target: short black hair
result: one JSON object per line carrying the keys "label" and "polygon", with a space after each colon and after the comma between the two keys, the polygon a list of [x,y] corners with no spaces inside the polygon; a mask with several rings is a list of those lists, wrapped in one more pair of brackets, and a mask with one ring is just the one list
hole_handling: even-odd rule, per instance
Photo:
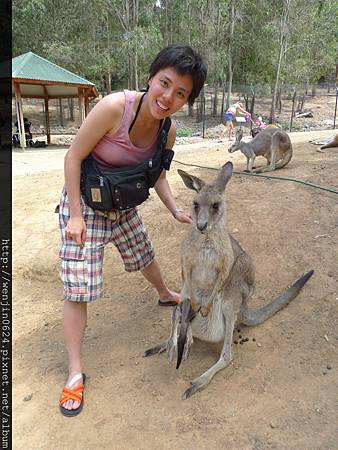
{"label": "short black hair", "polygon": [[181,75],[191,74],[193,82],[193,88],[188,100],[189,105],[193,105],[194,101],[198,96],[205,82],[207,71],[207,67],[201,56],[193,49],[187,45],[173,44],[164,48],[157,54],[150,67],[149,74],[149,79],[153,77],[158,72],[168,67],[172,67]]}

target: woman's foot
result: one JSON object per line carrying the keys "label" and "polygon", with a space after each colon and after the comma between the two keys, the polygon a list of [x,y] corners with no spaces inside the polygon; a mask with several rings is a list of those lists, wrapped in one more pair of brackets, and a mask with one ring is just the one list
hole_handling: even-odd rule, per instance
{"label": "woman's foot", "polygon": [[[71,373],[69,376],[65,387],[71,389],[73,389],[80,385],[84,382],[83,378],[82,373]],[[69,410],[74,410],[78,409],[81,403],[81,402],[73,400],[74,399],[71,399],[67,400],[62,404],[61,405],[64,409]]]}
{"label": "woman's foot", "polygon": [[173,292],[174,291],[169,291],[169,295],[166,296],[166,297],[158,299],[158,304],[161,306],[175,306],[180,303],[181,298],[179,293]]}

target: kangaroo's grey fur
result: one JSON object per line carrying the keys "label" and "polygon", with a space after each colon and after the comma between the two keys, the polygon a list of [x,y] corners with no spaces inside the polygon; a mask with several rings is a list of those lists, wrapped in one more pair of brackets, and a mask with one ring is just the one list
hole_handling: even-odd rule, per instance
{"label": "kangaroo's grey fur", "polygon": [[186,359],[194,337],[210,342],[218,342],[223,340],[223,347],[218,361],[202,375],[191,382],[191,386],[183,395],[184,399],[205,388],[217,372],[229,365],[233,358],[232,347],[233,331],[237,320],[246,325],[255,325],[263,322],[285,306],[296,297],[313,272],[311,271],[302,276],[270,303],[258,309],[248,309],[248,302],[254,291],[255,273],[253,262],[240,245],[227,231],[226,218],[226,206],[223,193],[232,174],[233,164],[229,162],[223,166],[213,184],[209,185],[197,178],[179,169],[179,173],[187,187],[196,191],[192,213],[193,224],[182,244],[181,257],[183,285],[181,293],[181,303],[173,309],[171,331],[168,341],[146,351],[145,357],[167,350],[168,360],[172,361],[175,349],[178,355],[176,369],[180,364],[182,359]]}
{"label": "kangaroo's grey fur", "polygon": [[[247,157],[247,171],[250,172],[259,173],[271,171],[281,168],[288,164],[292,157],[292,145],[289,137],[287,133],[276,127],[268,127],[259,133],[249,142],[242,142],[243,132],[240,128],[236,133],[236,141],[230,147],[227,152],[232,153],[239,150]],[[254,170],[253,166],[256,156],[264,156],[267,160],[267,167]]]}

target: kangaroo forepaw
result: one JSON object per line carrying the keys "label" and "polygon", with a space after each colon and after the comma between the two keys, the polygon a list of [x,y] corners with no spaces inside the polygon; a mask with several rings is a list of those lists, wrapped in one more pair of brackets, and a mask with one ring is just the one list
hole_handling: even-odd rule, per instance
{"label": "kangaroo forepaw", "polygon": [[210,308],[202,307],[201,307],[199,311],[202,316],[203,317],[207,317],[210,311]]}
{"label": "kangaroo forepaw", "polygon": [[182,358],[184,361],[187,360],[188,357],[190,353],[190,349],[193,343],[193,337],[191,336],[187,336],[187,338],[184,349]]}

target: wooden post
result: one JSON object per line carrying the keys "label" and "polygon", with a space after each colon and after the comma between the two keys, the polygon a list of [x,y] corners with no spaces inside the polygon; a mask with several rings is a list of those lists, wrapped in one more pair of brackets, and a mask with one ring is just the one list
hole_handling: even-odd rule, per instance
{"label": "wooden post", "polygon": [[63,128],[64,123],[63,122],[63,111],[62,98],[59,98],[59,104],[60,120],[60,124]]}
{"label": "wooden post", "polygon": [[79,107],[79,113],[80,127],[85,117],[84,104],[83,100],[84,100],[83,90],[82,88],[78,88]]}
{"label": "wooden post", "polygon": [[44,121],[44,133],[46,133],[46,118],[45,111],[44,102],[42,102],[42,109]]}
{"label": "wooden post", "polygon": [[26,140],[25,135],[24,124],[22,106],[22,101],[20,89],[20,85],[17,83],[12,83],[14,84],[14,88],[16,103],[16,108],[18,127],[19,132],[20,144],[21,148],[26,148]]}
{"label": "wooden post", "polygon": [[293,118],[295,114],[294,110],[296,95],[296,90],[294,89],[293,97],[292,108],[291,116],[290,121],[289,128],[289,132],[291,132],[292,128],[292,126]]}
{"label": "wooden post", "polygon": [[202,112],[202,134],[203,140],[205,137],[205,115],[206,107],[205,102],[206,104],[205,95],[205,91],[203,86],[202,93]]}
{"label": "wooden post", "polygon": [[50,144],[51,142],[50,128],[49,111],[49,101],[48,94],[47,90],[45,86],[43,86],[44,92],[44,97],[45,115],[46,130],[47,138],[47,144]]}
{"label": "wooden post", "polygon": [[338,102],[338,87],[336,84],[336,94],[335,109],[334,116],[333,125],[333,129],[335,129],[336,121],[337,110]]}
{"label": "wooden post", "polygon": [[73,98],[69,98],[71,99],[68,99],[69,115],[69,119],[72,121],[74,121],[74,105]]}
{"label": "wooden post", "polygon": [[89,95],[87,95],[89,94],[85,95],[85,118],[89,113]]}

